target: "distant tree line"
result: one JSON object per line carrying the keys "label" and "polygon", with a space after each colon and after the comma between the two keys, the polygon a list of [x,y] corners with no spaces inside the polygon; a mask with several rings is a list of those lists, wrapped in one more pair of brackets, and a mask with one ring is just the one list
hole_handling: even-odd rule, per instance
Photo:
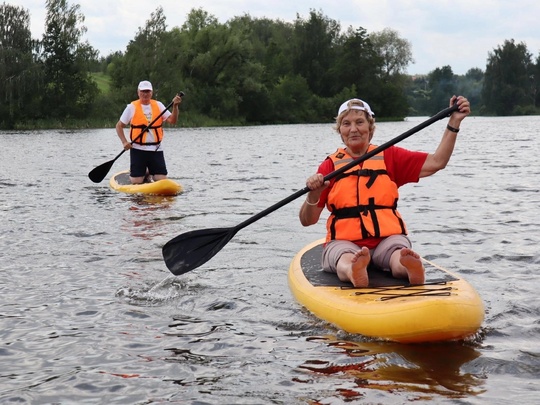
{"label": "distant tree line", "polygon": [[[158,7],[129,43],[125,52],[118,51],[103,57],[87,42],[82,40],[86,30],[79,5],[71,5],[65,0],[46,0],[45,32],[40,40],[31,38],[29,10],[4,3],[0,5],[0,128],[7,129],[41,126],[57,127],[114,125],[126,103],[136,98],[136,85],[141,80],[149,80],[154,84],[154,97],[167,103],[180,90],[186,92],[181,125],[192,126],[330,122],[336,114],[336,107],[348,98],[360,97],[368,101],[380,119],[399,119],[409,115],[431,115],[446,107],[450,94],[462,94],[468,97],[476,114],[497,115],[539,114],[540,56],[534,61],[525,44],[509,40],[489,54],[485,71],[474,67],[464,75],[455,75],[450,66],[443,66],[423,76],[411,76],[404,73],[413,59],[410,43],[391,28],[369,34],[363,27],[343,29],[338,22],[312,9],[306,19],[298,15],[293,23],[243,15],[222,23],[202,9],[192,9],[182,26],[168,29],[163,9]],[[99,89],[95,79],[97,73],[107,77],[108,90]]]}

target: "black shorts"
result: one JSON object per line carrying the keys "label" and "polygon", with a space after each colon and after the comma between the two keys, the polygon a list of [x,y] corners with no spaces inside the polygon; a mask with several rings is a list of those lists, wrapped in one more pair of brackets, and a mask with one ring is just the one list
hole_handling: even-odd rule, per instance
{"label": "black shorts", "polygon": [[150,175],[167,175],[167,170],[163,151],[153,152],[155,151],[146,151],[132,148],[130,151],[130,177],[144,177],[146,174],[147,167]]}

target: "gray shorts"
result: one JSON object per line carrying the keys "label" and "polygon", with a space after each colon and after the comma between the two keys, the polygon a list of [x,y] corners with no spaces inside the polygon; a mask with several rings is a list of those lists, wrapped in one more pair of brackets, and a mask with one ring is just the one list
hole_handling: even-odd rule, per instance
{"label": "gray shorts", "polygon": [[[380,268],[386,271],[390,271],[390,258],[393,252],[402,248],[411,248],[412,244],[409,238],[405,235],[391,235],[381,241],[376,248],[370,249],[371,263]],[[336,273],[337,262],[344,253],[357,253],[361,248],[353,242],[342,240],[332,240],[326,244],[323,250],[322,257],[322,262],[323,270],[327,272]]]}

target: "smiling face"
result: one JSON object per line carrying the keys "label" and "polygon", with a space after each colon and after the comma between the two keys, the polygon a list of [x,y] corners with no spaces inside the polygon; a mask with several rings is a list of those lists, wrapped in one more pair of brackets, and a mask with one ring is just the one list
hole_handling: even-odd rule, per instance
{"label": "smiling face", "polygon": [[353,155],[363,155],[367,150],[374,131],[374,121],[365,111],[353,109],[345,113],[341,118],[338,130],[344,143],[347,147],[347,151]]}
{"label": "smiling face", "polygon": [[139,98],[140,99],[142,104],[149,104],[152,97],[152,90],[138,90],[138,94]]}

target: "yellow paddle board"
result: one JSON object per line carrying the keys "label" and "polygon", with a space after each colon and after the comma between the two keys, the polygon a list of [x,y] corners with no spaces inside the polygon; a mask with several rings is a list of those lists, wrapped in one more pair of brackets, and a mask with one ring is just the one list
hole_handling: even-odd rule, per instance
{"label": "yellow paddle board", "polygon": [[355,288],[349,283],[341,282],[335,274],[324,272],[321,267],[321,257],[324,238],[313,242],[302,249],[292,260],[288,275],[289,286],[296,300],[316,316],[347,332],[385,340],[406,343],[434,342],[465,339],[478,331],[484,319],[484,305],[479,295],[469,283],[459,276],[423,258],[426,271],[426,284],[412,286],[405,280],[395,279],[387,272],[369,269],[370,285],[366,288]]}
{"label": "yellow paddle board", "polygon": [[149,183],[137,184],[131,184],[129,177],[129,171],[121,171],[110,178],[110,187],[115,190],[121,192],[133,194],[159,195],[166,196],[173,196],[182,192],[183,190],[182,186],[173,180],[167,179],[157,181]]}

